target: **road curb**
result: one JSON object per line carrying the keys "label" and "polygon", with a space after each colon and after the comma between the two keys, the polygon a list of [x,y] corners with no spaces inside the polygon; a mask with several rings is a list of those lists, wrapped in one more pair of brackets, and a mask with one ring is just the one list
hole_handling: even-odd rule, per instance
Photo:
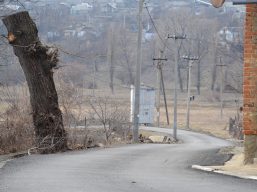
{"label": "road curb", "polygon": [[0,169],[4,167],[7,162],[12,160],[13,159],[22,157],[28,155],[28,153],[26,152],[18,152],[20,153],[15,153],[4,155],[0,155]]}
{"label": "road curb", "polygon": [[247,176],[243,175],[230,172],[221,170],[219,169],[217,169],[205,166],[197,165],[192,165],[192,167],[190,168],[197,170],[213,173],[215,173],[223,175],[230,176],[242,179],[255,180],[257,180],[257,176],[249,176],[251,175]]}

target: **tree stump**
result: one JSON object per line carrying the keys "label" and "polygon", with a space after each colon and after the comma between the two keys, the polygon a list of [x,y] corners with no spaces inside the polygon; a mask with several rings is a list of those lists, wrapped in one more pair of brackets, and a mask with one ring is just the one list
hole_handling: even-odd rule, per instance
{"label": "tree stump", "polygon": [[35,130],[36,142],[39,153],[53,153],[65,150],[67,149],[67,139],[63,124],[62,114],[58,102],[58,97],[53,78],[53,68],[58,64],[58,49],[44,45],[39,40],[37,27],[26,11],[10,15],[4,18],[3,21],[8,31],[8,39],[13,48],[15,54],[18,58],[21,66],[24,72],[29,89],[30,95],[30,100],[32,108],[33,121]]}

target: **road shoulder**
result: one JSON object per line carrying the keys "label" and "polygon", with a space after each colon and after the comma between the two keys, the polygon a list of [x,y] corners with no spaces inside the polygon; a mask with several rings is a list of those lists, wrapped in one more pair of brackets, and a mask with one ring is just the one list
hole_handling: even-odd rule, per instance
{"label": "road shoulder", "polygon": [[4,167],[7,162],[13,159],[25,156],[27,155],[27,152],[25,151],[23,152],[13,153],[5,155],[0,155],[0,169]]}
{"label": "road shoulder", "polygon": [[230,176],[237,177],[237,178],[246,179],[257,180],[257,162],[254,163],[256,164],[250,165],[244,165],[243,162],[243,147],[235,147],[230,149],[230,152],[233,153],[233,157],[223,165],[219,166],[206,166],[196,165],[192,165],[192,168],[197,170],[214,173]]}

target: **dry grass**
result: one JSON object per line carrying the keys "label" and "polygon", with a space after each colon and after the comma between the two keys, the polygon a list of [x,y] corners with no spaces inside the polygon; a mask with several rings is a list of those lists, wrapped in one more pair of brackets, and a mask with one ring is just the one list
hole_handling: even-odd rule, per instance
{"label": "dry grass", "polygon": [[30,114],[31,112],[29,104],[27,88],[26,86],[17,86],[9,87],[5,86],[0,88],[0,154],[11,153],[20,151],[25,150],[31,147],[34,143],[34,132],[32,124],[32,118]]}
{"label": "dry grass", "polygon": [[[224,138],[228,138],[230,137],[228,133],[228,123],[229,117],[234,117],[235,115],[235,109],[230,107],[231,108],[225,108],[223,112],[224,112],[223,118],[221,118],[220,112],[220,108],[216,106],[206,106],[193,105],[190,112],[190,128],[195,131],[201,132],[213,135],[219,137]],[[186,105],[179,105],[178,108],[178,128],[185,128],[186,126]],[[160,120],[162,125],[167,126],[166,122],[166,118],[164,109],[162,107],[161,112],[161,120]],[[169,108],[170,109],[169,114],[170,121],[172,124],[173,120],[173,109],[171,105]],[[172,127],[173,125],[174,124],[169,125]]]}
{"label": "dry grass", "polygon": [[[230,138],[228,131],[229,125],[229,117],[235,117],[237,112],[237,108],[235,100],[239,100],[240,104],[242,101],[242,95],[238,94],[230,93],[224,93],[224,103],[223,116],[221,119],[221,113],[219,97],[219,92],[212,92],[208,90],[202,90],[202,93],[199,97],[196,93],[195,94],[196,90],[192,90],[192,95],[196,95],[195,100],[191,102],[190,119],[190,128],[195,131],[205,133],[216,136],[222,138]],[[187,108],[186,101],[186,97],[187,93],[178,93],[178,114],[177,120],[178,124],[178,128],[182,128],[182,129],[186,127],[186,112]],[[170,124],[168,127],[173,127],[173,97],[172,92],[168,91],[169,95],[167,96],[168,100],[168,105]],[[160,121],[162,126],[167,127],[165,110],[163,101],[161,104],[161,116]]]}
{"label": "dry grass", "polygon": [[244,160],[243,147],[237,147],[232,149],[228,152],[231,154],[234,154],[233,158],[230,161],[226,162],[224,166],[212,166],[212,168],[213,168],[225,171],[236,174],[239,174],[245,176],[249,176],[249,175],[253,176],[257,176],[257,159],[255,159],[255,164],[249,165],[245,165],[243,164]]}
{"label": "dry grass", "polygon": [[[234,102],[235,98],[235,94],[225,94],[225,101],[226,105],[224,108],[224,115],[222,120],[220,116],[220,110],[218,98],[216,93],[212,94],[208,92],[208,94],[204,93],[195,100],[192,104],[191,111],[190,126],[194,131],[202,132],[224,138],[229,138],[228,130],[228,125],[229,117],[234,117],[236,114],[236,107]],[[23,86],[17,87],[9,87],[8,90],[1,90],[4,88],[0,88],[0,113],[1,131],[0,136],[2,135],[8,136],[8,129],[6,129],[6,111],[14,104],[20,109],[19,113],[10,114],[15,116],[12,129],[9,132],[11,134],[17,135],[21,134],[23,130],[29,127],[30,131],[27,133],[31,136],[31,121],[28,108],[29,104],[27,91]],[[72,127],[69,125],[83,125],[84,118],[87,117],[90,121],[90,107],[86,101],[88,96],[92,95],[92,90],[88,89],[81,89],[77,87],[73,87],[71,96],[66,94],[67,90],[63,88],[63,95],[59,94],[60,100],[60,105],[64,114],[64,122],[68,121],[69,126],[65,123],[66,127]],[[113,100],[118,103],[121,108],[129,111],[130,107],[130,89],[125,87],[117,90],[116,89],[113,95],[108,88],[95,90],[95,97],[109,97]],[[186,103],[185,101],[186,93],[179,93],[178,118],[178,128],[185,128],[186,120]],[[163,102],[161,108],[161,125],[164,127],[172,127],[173,117],[173,108],[172,97],[173,99],[172,91],[169,91],[167,95],[169,107],[168,106],[171,125],[167,126],[166,123],[166,117]],[[24,140],[16,136],[10,144],[14,144],[16,143],[23,148],[27,148]],[[7,148],[3,142],[3,136],[0,142],[1,144],[0,149],[5,152],[22,149],[15,147],[13,148],[9,146],[7,150],[3,150],[4,147]],[[79,133],[83,136],[78,136],[80,145],[86,145],[86,137],[85,133]],[[70,111],[64,111],[64,104],[67,104],[66,108]],[[94,122],[87,122],[91,125],[95,125]],[[20,133],[17,134],[12,130],[16,130]],[[5,141],[11,140],[7,136]],[[24,112],[24,105],[27,109],[25,113]],[[68,91],[70,90],[70,86],[66,86],[69,88]],[[28,144],[31,145],[32,141]],[[77,140],[74,144],[76,145]],[[20,116],[24,115],[24,117]]]}

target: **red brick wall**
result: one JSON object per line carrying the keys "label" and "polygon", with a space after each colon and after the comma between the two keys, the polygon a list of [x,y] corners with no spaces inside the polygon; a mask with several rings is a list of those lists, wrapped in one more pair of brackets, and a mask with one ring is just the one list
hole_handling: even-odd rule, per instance
{"label": "red brick wall", "polygon": [[243,84],[244,104],[244,116],[243,120],[244,134],[247,135],[257,135],[257,5],[246,5],[246,9],[245,30],[244,55],[244,80]]}

